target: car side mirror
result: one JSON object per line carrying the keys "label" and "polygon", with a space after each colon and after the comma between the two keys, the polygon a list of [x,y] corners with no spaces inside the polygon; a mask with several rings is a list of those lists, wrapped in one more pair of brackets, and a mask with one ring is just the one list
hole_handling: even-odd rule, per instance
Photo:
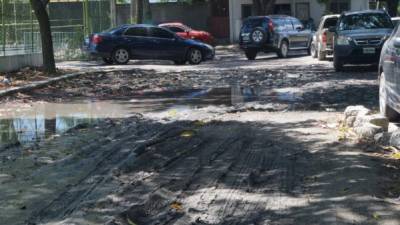
{"label": "car side mirror", "polygon": [[304,27],[302,26],[296,26],[296,28],[294,28],[298,31],[300,31],[304,30]]}
{"label": "car side mirror", "polygon": [[336,32],[336,27],[334,26],[332,26],[328,28],[328,31],[334,33]]}
{"label": "car side mirror", "polygon": [[393,46],[396,48],[400,48],[400,38],[395,38],[393,42]]}

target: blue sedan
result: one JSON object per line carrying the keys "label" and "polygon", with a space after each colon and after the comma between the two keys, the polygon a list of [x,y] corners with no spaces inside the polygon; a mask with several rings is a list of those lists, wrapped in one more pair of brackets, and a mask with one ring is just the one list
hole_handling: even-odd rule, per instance
{"label": "blue sedan", "polygon": [[124,64],[128,63],[130,59],[147,59],[170,60],[174,61],[178,65],[188,62],[191,64],[198,64],[205,60],[210,60],[214,58],[215,52],[212,46],[192,40],[184,39],[178,36],[172,32],[166,29],[151,25],[125,25],[100,33],[92,34],[85,44],[85,48],[91,55],[102,58],[106,64],[110,64],[114,63],[119,64]]}

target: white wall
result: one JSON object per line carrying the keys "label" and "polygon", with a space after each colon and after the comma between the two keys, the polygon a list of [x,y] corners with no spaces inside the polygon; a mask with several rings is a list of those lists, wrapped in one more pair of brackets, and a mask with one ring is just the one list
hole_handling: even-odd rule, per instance
{"label": "white wall", "polygon": [[23,67],[32,66],[38,67],[43,65],[42,54],[40,53],[34,53],[30,54],[15,55],[9,56],[0,56],[0,72],[8,72],[17,70],[23,68]]}
{"label": "white wall", "polygon": [[252,4],[252,0],[229,0],[229,5],[230,25],[230,38],[231,42],[239,41],[238,40],[240,29],[242,24],[241,7],[242,4]]}
{"label": "white wall", "polygon": [[369,9],[369,1],[367,0],[352,0],[351,3],[351,10],[353,11],[364,10]]}

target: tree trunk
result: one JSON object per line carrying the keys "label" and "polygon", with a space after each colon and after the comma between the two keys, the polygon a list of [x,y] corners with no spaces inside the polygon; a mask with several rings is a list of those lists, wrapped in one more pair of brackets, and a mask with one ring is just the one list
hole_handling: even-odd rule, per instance
{"label": "tree trunk", "polygon": [[40,0],[30,0],[31,5],[37,18],[39,25],[41,38],[42,48],[43,66],[45,71],[50,74],[54,74],[56,72],[56,68],[55,64],[53,44],[51,31],[50,22],[48,14],[46,10],[46,5]]}
{"label": "tree trunk", "polygon": [[136,0],[136,23],[140,24],[143,23],[144,8],[144,4],[143,0]]}
{"label": "tree trunk", "polygon": [[394,17],[397,16],[398,12],[398,6],[399,0],[386,0],[387,6],[387,10],[390,16]]}

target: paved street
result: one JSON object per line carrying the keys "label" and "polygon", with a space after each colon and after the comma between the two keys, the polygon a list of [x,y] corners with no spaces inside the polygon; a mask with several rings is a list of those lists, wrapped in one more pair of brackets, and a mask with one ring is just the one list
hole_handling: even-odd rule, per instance
{"label": "paved street", "polygon": [[[11,144],[0,147],[0,216],[5,224],[105,224],[109,225],[156,224],[197,225],[210,224],[277,225],[361,224],[400,225],[400,203],[397,199],[400,195],[399,162],[385,158],[381,147],[352,140],[342,140],[340,122],[343,111],[348,105],[364,105],[374,110],[378,109],[378,86],[376,68],[352,67],[341,73],[334,72],[331,61],[320,62],[302,54],[281,60],[272,55],[265,55],[254,61],[247,61],[237,48],[219,47],[217,60],[195,66],[175,66],[168,62],[148,61],[132,61],[128,66],[108,66],[93,62],[66,62],[59,64],[60,68],[94,72],[83,77],[59,83],[37,90],[1,99],[0,122],[13,124],[16,134],[7,136]],[[34,130],[22,129],[30,126],[33,121],[39,121]],[[50,120],[54,129],[47,129]],[[4,134],[6,126],[0,126]],[[20,130],[16,124],[23,124]]]}

